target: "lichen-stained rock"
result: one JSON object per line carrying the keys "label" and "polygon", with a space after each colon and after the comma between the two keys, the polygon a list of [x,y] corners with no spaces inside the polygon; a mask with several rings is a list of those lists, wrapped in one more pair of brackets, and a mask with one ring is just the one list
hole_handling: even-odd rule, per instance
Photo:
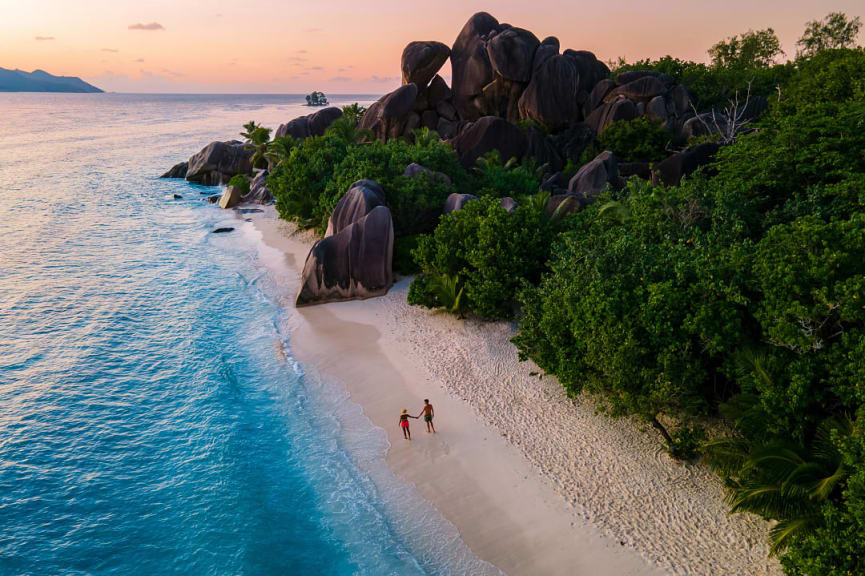
{"label": "lichen-stained rock", "polygon": [[431,41],[415,41],[409,43],[403,51],[401,59],[402,80],[404,84],[413,83],[420,88],[425,88],[447,60],[451,51],[449,47],[441,42]]}
{"label": "lichen-stained rock", "polygon": [[341,109],[337,107],[327,107],[312,114],[296,118],[285,124],[280,125],[276,130],[275,137],[290,136],[298,140],[303,140],[312,136],[321,136],[332,123],[343,115]]}
{"label": "lichen-stained rock", "polygon": [[370,106],[359,123],[359,128],[371,130],[376,138],[384,141],[403,136],[413,122],[415,129],[420,123],[420,116],[413,112],[414,103],[418,93],[418,87],[412,83],[408,83],[384,96]]}
{"label": "lichen-stained rock", "polygon": [[610,79],[602,79],[592,89],[585,105],[584,112],[585,116],[587,117],[597,108],[602,105],[607,94],[617,87],[614,81]]}
{"label": "lichen-stained rock", "polygon": [[351,185],[347,191],[339,201],[331,214],[325,236],[330,236],[338,233],[348,226],[360,220],[376,207],[385,205],[385,193],[377,182],[370,180],[358,180]]}
{"label": "lichen-stained rock", "polygon": [[272,192],[268,189],[266,180],[268,175],[268,170],[262,170],[254,177],[250,185],[250,191],[241,199],[245,202],[260,204],[269,204],[272,202],[273,198]]}
{"label": "lichen-stained rock", "polygon": [[211,143],[189,159],[186,176],[187,180],[198,184],[215,186],[226,182],[233,176],[237,174],[249,174],[252,169],[251,157],[253,152],[245,147],[243,143],[237,141],[217,142]]}
{"label": "lichen-stained rock", "polygon": [[601,193],[608,184],[618,184],[618,172],[617,161],[614,154],[610,151],[604,151],[581,168],[570,180],[568,186],[568,192],[589,202],[593,201],[594,197]]}
{"label": "lichen-stained rock", "polygon": [[579,120],[581,116],[581,112],[577,97],[578,87],[578,79],[576,67],[572,59],[561,55],[556,55],[549,58],[535,70],[531,80],[519,100],[519,114],[522,119],[530,119],[553,131],[558,131]]}
{"label": "lichen-stained rock", "polygon": [[159,177],[161,178],[185,178],[187,173],[188,167],[188,162],[182,162],[175,165],[170,169],[166,172]]}
{"label": "lichen-stained rock", "polygon": [[354,299],[363,299],[385,294],[393,283],[392,264],[394,232],[390,210],[384,206],[376,206],[366,216],[347,226],[337,233],[319,240],[310,250],[303,269],[301,284],[296,300],[297,307],[321,303]]}
{"label": "lichen-stained rock", "polygon": [[514,27],[506,29],[491,37],[487,45],[487,52],[493,70],[505,79],[517,82],[526,83],[531,79],[534,54],[540,43],[537,37],[529,31]]}
{"label": "lichen-stained rock", "polygon": [[482,101],[482,89],[493,80],[493,70],[486,47],[486,40],[490,34],[501,30],[498,21],[488,13],[480,12],[473,15],[464,26],[454,43],[451,50],[452,82],[453,102],[462,120],[475,120],[481,116],[483,107],[476,102],[479,97]]}
{"label": "lichen-stained rock", "polygon": [[501,118],[492,116],[487,116],[465,126],[451,142],[463,166],[469,168],[473,166],[478,158],[494,150],[499,151],[502,162],[506,162],[512,158],[522,159],[527,147],[526,137],[518,127]]}
{"label": "lichen-stained rock", "polygon": [[468,203],[478,199],[478,197],[470,194],[451,193],[446,200],[442,213],[445,214],[460,210]]}

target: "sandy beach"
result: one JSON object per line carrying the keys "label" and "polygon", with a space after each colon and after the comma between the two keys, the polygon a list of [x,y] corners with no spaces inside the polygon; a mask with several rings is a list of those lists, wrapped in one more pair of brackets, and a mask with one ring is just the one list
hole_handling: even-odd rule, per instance
{"label": "sandy beach", "polygon": [[[729,515],[720,481],[702,464],[685,464],[668,457],[655,433],[631,419],[612,419],[598,412],[591,398],[570,399],[552,376],[539,377],[534,363],[518,361],[516,348],[508,341],[515,332],[512,324],[462,320],[405,304],[409,279],[399,280],[386,297],[294,309],[293,298],[306,255],[314,238],[277,219],[273,206],[260,213],[244,215],[261,235],[262,243],[280,256],[273,267],[284,287],[291,320],[291,352],[300,364],[342,384],[372,422],[386,431],[391,445],[386,461],[396,474],[414,486],[455,527],[474,554],[509,574],[675,575],[706,574],[781,574],[779,564],[767,557],[766,523],[754,516]],[[417,415],[425,397],[436,407],[437,435],[426,434],[421,420],[412,420],[413,441],[404,440],[396,422],[403,407]]]}

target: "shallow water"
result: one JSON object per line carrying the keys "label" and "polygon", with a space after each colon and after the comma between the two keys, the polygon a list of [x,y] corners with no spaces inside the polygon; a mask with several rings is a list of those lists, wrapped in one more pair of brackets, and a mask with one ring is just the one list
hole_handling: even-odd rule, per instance
{"label": "shallow water", "polygon": [[[252,119],[273,127],[309,110],[294,96],[177,96],[0,94],[0,574],[105,574],[156,573],[213,574],[404,574],[485,572],[492,569],[472,556],[449,525],[383,466],[387,440],[337,386],[303,374],[288,353],[287,313],[275,304],[281,291],[260,259],[263,249],[250,226],[201,200],[205,188],[155,177],[212,140],[236,137],[243,123]],[[215,235],[210,232],[220,225],[236,226],[235,233]],[[342,104],[370,98],[349,96],[334,103]]]}

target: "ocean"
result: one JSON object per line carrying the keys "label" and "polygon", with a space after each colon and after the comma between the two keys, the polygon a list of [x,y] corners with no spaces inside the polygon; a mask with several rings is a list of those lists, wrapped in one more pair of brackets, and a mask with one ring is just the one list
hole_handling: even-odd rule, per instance
{"label": "ocean", "polygon": [[[77,94],[0,94],[0,574],[476,574],[496,572],[471,554],[452,526],[385,467],[387,440],[337,384],[309,376],[291,357],[287,312],[277,305],[282,288],[262,261],[261,241],[242,220],[201,200],[206,189],[180,180],[159,180],[158,175],[214,140],[239,139],[242,124],[252,119],[272,128],[309,111],[301,96],[232,96]],[[334,97],[334,104],[369,103],[371,96]],[[211,231],[222,224],[239,228],[234,233],[215,235]]]}

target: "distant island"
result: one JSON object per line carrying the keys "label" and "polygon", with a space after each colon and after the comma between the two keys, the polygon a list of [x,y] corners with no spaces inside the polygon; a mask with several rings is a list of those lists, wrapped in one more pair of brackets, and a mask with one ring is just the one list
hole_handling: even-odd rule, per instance
{"label": "distant island", "polygon": [[307,106],[324,106],[328,105],[328,101],[324,93],[319,91],[313,91],[312,93],[306,96]]}
{"label": "distant island", "polygon": [[21,70],[11,70],[0,68],[0,92],[53,92],[76,93],[102,93],[102,90],[76,77],[52,75],[42,70],[35,70],[29,73]]}

